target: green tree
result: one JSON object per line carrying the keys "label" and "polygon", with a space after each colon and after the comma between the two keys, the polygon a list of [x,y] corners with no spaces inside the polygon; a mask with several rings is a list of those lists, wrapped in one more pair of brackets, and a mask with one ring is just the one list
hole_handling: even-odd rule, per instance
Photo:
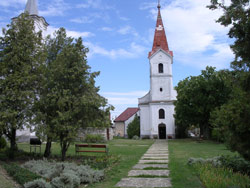
{"label": "green tree", "polygon": [[99,88],[95,86],[95,79],[99,74],[99,72],[95,72],[91,73],[90,68],[87,63],[86,54],[89,50],[83,46],[81,37],[75,40],[71,37],[67,37],[65,29],[61,27],[55,34],[54,38],[48,38],[47,47],[48,58],[45,67],[44,74],[44,80],[40,91],[40,95],[35,102],[35,108],[36,115],[34,119],[38,124],[37,129],[41,135],[47,136],[48,141],[52,141],[52,138],[56,138],[60,141],[62,161],[64,160],[66,155],[67,150],[70,144],[78,134],[80,128],[83,128],[97,126],[109,126],[110,122],[107,122],[107,115],[110,109],[111,108],[105,108],[107,104],[107,100],[98,94]]}
{"label": "green tree", "polygon": [[228,71],[224,71],[216,72],[214,67],[208,67],[202,71],[201,75],[197,76],[193,76],[189,77],[178,83],[178,85],[176,88],[178,94],[177,96],[177,100],[175,103],[175,109],[176,113],[175,116],[177,128],[177,133],[180,136],[185,136],[185,133],[188,127],[192,125],[199,126],[202,135],[206,138],[210,138],[211,134],[211,126],[209,121],[210,117],[210,113],[217,107],[222,105],[228,100],[230,92],[230,87],[226,84],[225,80],[229,75]]}
{"label": "green tree", "polygon": [[234,77],[232,81],[232,86],[233,90],[230,101],[224,105],[216,110],[212,117],[212,123],[224,136],[226,142],[230,148],[234,151],[238,151],[245,159],[250,160],[250,149],[249,144],[250,132],[249,127],[250,107],[250,103],[249,99],[250,95],[250,26],[250,0],[233,0],[226,6],[223,1],[215,0],[211,0],[211,5],[207,7],[213,10],[216,9],[222,9],[224,13],[217,21],[223,25],[230,28],[228,33],[229,37],[234,39],[234,43],[230,46],[235,55],[235,59],[231,64],[233,71]]}
{"label": "green tree", "polygon": [[39,70],[40,62],[42,62],[42,39],[41,32],[36,33],[33,21],[27,14],[22,14],[8,26],[7,24],[7,29],[3,29],[3,35],[0,39],[0,125],[4,134],[7,136],[10,141],[11,152],[17,149],[16,142],[16,129],[23,129],[32,113],[29,112],[32,105],[35,92],[35,87],[37,84],[37,77]]}
{"label": "green tree", "polygon": [[128,139],[129,137],[130,139],[134,137],[135,136],[141,137],[140,136],[140,118],[136,115],[133,121],[130,123],[129,124],[127,128]]}

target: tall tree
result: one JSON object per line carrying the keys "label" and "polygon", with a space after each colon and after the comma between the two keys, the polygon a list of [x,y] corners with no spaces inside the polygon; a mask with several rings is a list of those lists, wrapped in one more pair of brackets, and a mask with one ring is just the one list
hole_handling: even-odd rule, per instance
{"label": "tall tree", "polygon": [[225,71],[216,72],[214,67],[207,67],[206,70],[203,70],[201,75],[197,76],[191,76],[180,82],[176,88],[178,94],[177,96],[177,100],[175,103],[175,108],[176,112],[175,117],[176,118],[177,130],[180,129],[182,130],[178,134],[183,134],[189,126],[194,125],[200,127],[201,133],[205,138],[210,138],[211,134],[211,126],[209,121],[210,117],[210,113],[217,107],[223,104],[229,99],[230,89],[225,82],[225,78],[229,73]]}
{"label": "tall tree", "polygon": [[223,25],[230,27],[228,35],[229,37],[234,39],[234,44],[231,45],[231,49],[232,49],[235,55],[235,60],[231,64],[235,76],[232,81],[232,85],[233,91],[230,99],[227,104],[224,105],[215,112],[213,116],[212,123],[215,127],[221,129],[224,134],[225,139],[228,145],[232,150],[237,151],[242,155],[245,159],[250,160],[250,146],[249,142],[250,132],[249,126],[250,108],[250,100],[249,102],[250,94],[250,44],[250,0],[231,0],[226,6],[223,1],[215,0],[211,0],[211,4],[208,7],[213,10],[216,9],[222,9],[224,13],[217,21]]}
{"label": "tall tree", "polygon": [[75,40],[71,37],[67,37],[65,29],[61,28],[55,34],[54,38],[48,38],[47,46],[48,52],[47,51],[48,57],[45,69],[44,83],[40,93],[40,95],[35,103],[35,109],[36,113],[35,120],[41,126],[38,126],[39,132],[48,137],[52,142],[52,138],[56,138],[60,140],[62,161],[64,160],[66,155],[67,150],[70,144],[77,135],[80,129],[89,126],[102,126],[109,125],[109,122],[104,123],[106,119],[109,108],[103,109],[107,104],[107,100],[98,94],[99,88],[95,86],[95,79],[99,74],[99,72],[95,72],[91,73],[90,68],[87,63],[86,54],[89,50],[83,46],[81,37]]}
{"label": "tall tree", "polygon": [[41,32],[37,33],[36,34],[33,20],[29,18],[29,14],[22,14],[8,26],[7,24],[7,29],[3,29],[3,35],[0,39],[0,125],[3,129],[3,133],[7,136],[10,141],[11,150],[13,151],[17,148],[16,143],[16,129],[22,129],[31,115],[30,110],[34,96],[34,91],[37,84],[37,79],[40,63],[42,60],[42,39]]}

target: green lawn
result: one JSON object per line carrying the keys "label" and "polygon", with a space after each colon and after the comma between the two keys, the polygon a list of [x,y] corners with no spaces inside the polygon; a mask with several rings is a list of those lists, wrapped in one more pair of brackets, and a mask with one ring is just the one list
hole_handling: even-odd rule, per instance
{"label": "green lawn", "polygon": [[187,162],[190,157],[199,158],[207,158],[214,157],[220,155],[233,155],[236,153],[233,153],[226,149],[225,145],[216,143],[211,141],[203,141],[200,143],[194,140],[184,139],[186,140],[169,140],[169,146],[170,162],[169,166],[170,170],[170,176],[172,180],[173,188],[202,188],[204,187],[201,183],[193,168],[187,165]]}
{"label": "green lawn", "polygon": [[[201,188],[203,187],[198,177],[193,168],[187,165],[187,162],[190,157],[196,157],[208,158],[224,154],[225,155],[235,155],[231,152],[222,144],[218,144],[214,142],[210,141],[206,141],[198,142],[194,140],[188,139],[184,140],[169,140],[169,152],[170,162],[169,167],[171,172],[170,175],[172,180],[173,188]],[[105,178],[103,182],[90,185],[87,187],[94,188],[110,188],[114,187],[117,182],[122,178],[127,176],[129,170],[138,162],[141,157],[153,143],[153,140],[137,140],[119,139],[115,139],[108,142],[108,146],[110,155],[115,156],[120,156],[120,160],[117,164],[107,171]],[[54,143],[52,146],[52,154],[60,155],[60,147],[58,143]],[[68,151],[67,156],[71,156],[75,155],[75,150],[74,145],[71,145]],[[18,147],[23,150],[29,152],[29,144],[19,144]],[[83,160],[86,155],[104,155],[106,154],[93,153],[89,153],[85,154],[81,153]],[[43,153],[45,146],[43,143],[42,148]]]}
{"label": "green lawn", "polygon": [[[151,140],[139,140],[119,139],[115,139],[113,140],[108,142],[109,154],[112,155],[120,156],[120,160],[118,164],[113,167],[112,169],[107,172],[105,180],[103,182],[90,185],[87,187],[96,188],[110,188],[114,187],[117,182],[122,178],[127,176],[129,170],[131,170],[134,165],[138,163],[138,162],[141,157],[153,143],[155,141]],[[53,143],[52,148],[52,154],[60,154],[60,147],[58,143]],[[29,149],[29,144],[18,144],[18,148],[23,150],[29,152],[30,148]],[[71,145],[67,153],[67,156],[71,156],[75,155],[75,149],[74,145]],[[104,155],[106,154],[92,153],[82,153],[79,155],[83,155],[83,159],[85,155]],[[44,151],[45,147],[44,143],[42,146],[42,152]]]}

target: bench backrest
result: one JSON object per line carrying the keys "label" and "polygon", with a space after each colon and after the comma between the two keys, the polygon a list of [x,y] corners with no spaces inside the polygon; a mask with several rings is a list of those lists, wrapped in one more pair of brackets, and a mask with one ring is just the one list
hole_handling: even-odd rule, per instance
{"label": "bench backrest", "polygon": [[87,144],[77,144],[74,146],[79,147],[86,147],[99,148],[107,148],[107,146],[106,145],[96,144],[91,145]]}

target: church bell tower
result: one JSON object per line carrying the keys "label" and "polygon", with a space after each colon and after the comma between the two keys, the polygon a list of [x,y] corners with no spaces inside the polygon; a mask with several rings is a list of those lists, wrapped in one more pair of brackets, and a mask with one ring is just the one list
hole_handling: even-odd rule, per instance
{"label": "church bell tower", "polygon": [[[40,16],[39,17],[38,8],[38,4],[37,0],[28,0],[26,4],[25,11],[26,12],[29,14],[30,18],[34,20],[35,28],[37,32],[40,31],[44,32],[43,33],[47,31],[47,28],[49,25],[45,19],[44,17]],[[16,18],[17,20],[17,17],[11,19],[14,21],[15,21]]]}
{"label": "church bell tower", "polygon": [[139,98],[140,118],[140,124],[141,138],[145,137],[162,139],[173,138],[175,137],[175,132],[174,109],[174,104],[173,104],[176,99],[176,92],[173,88],[173,77],[172,72],[173,56],[173,52],[169,48],[161,14],[161,7],[159,2],[158,7],[158,12],[155,31],[153,44],[152,49],[148,54],[150,69],[150,90],[146,96]]}

